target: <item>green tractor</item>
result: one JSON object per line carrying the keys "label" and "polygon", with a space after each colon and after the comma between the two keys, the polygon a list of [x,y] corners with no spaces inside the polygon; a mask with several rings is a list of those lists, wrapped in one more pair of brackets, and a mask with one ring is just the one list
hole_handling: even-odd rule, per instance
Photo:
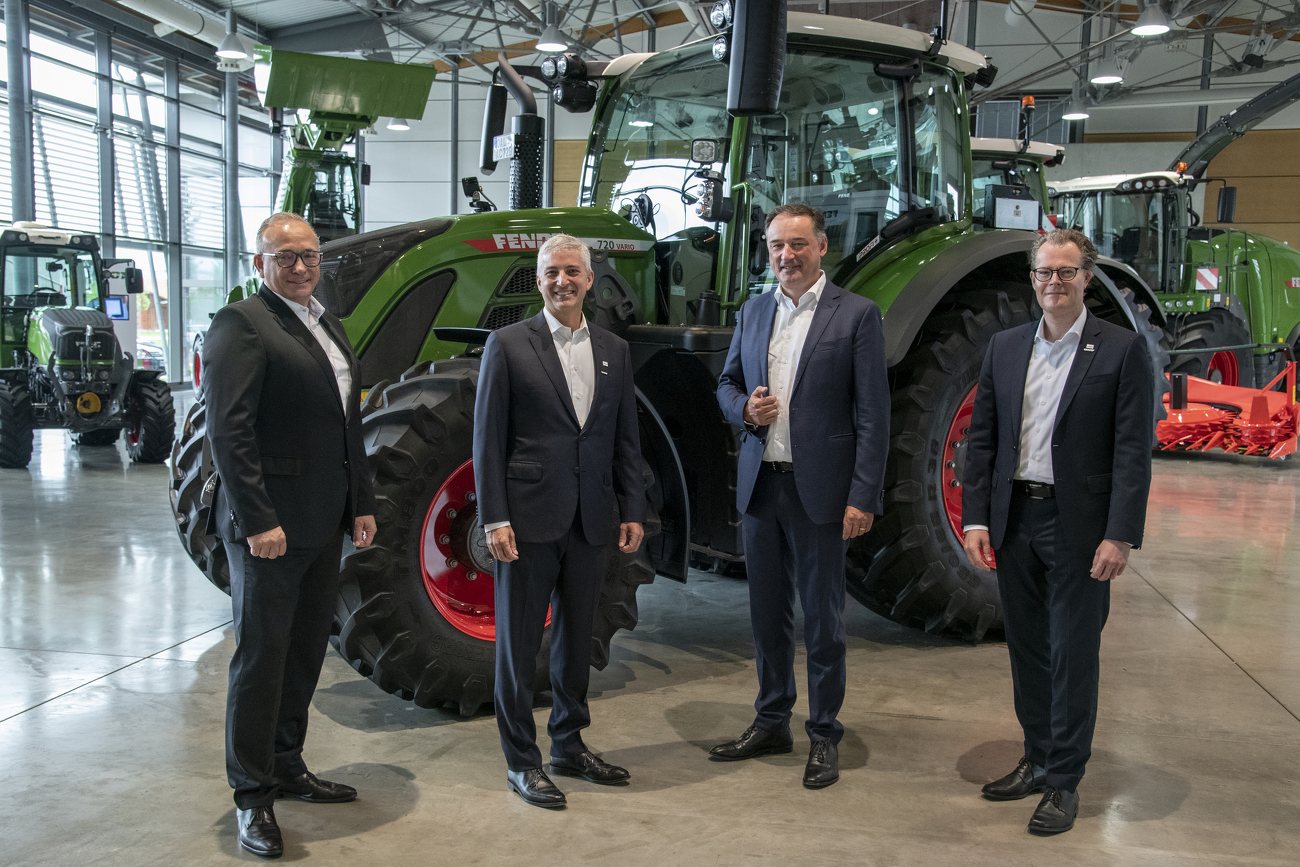
{"label": "green tractor", "polygon": [[[175,423],[172,395],[159,370],[136,369],[133,357],[123,350],[114,328],[114,318],[126,320],[129,306],[126,294],[139,294],[143,288],[141,273],[130,260],[103,261],[95,235],[58,230],[32,223],[18,223],[0,233],[3,305],[0,309],[0,375],[0,468],[25,468],[31,460],[34,428],[66,428],[80,446],[113,445],[125,429],[128,455],[136,462],[160,463],[166,460],[173,447]],[[110,282],[122,282],[125,294],[110,294]]]}
{"label": "green tractor", "polygon": [[[714,395],[741,302],[775,287],[763,239],[764,214],[785,201],[807,201],[826,212],[830,246],[823,265],[831,281],[876,300],[882,307],[893,398],[885,516],[849,549],[848,586],[853,597],[898,623],[980,639],[1002,623],[995,577],[970,569],[961,548],[960,493],[965,431],[983,355],[994,333],[1030,321],[1035,309],[1026,256],[1037,234],[974,225],[967,89],[993,80],[984,57],[959,45],[879,23],[791,12],[775,33],[766,33],[770,50],[755,59],[780,88],[766,107],[732,110],[723,56],[733,49],[732,68],[759,49],[727,43],[731,35],[597,64],[571,55],[515,70],[502,54],[487,104],[483,169],[511,157],[511,210],[478,213],[422,221],[326,243],[317,298],[341,318],[360,357],[365,439],[376,481],[379,529],[373,547],[345,553],[333,642],[342,656],[382,688],[428,708],[448,703],[471,715],[492,695],[494,646],[493,567],[478,526],[471,459],[472,419],[482,344],[491,330],[523,320],[543,307],[535,281],[536,249],[553,232],[575,234],[591,246],[596,277],[588,315],[628,340],[634,364],[644,468],[652,509],[646,545],[635,555],[610,554],[595,626],[593,664],[606,665],[612,633],[637,625],[636,588],[660,576],[685,583],[690,567],[721,571],[744,564],[735,493],[739,432],[723,419]],[[213,584],[228,587],[228,566],[221,543],[205,534],[210,460],[202,403],[188,417],[173,457],[171,501],[182,543]],[[522,74],[544,80],[560,106],[595,111],[577,207],[540,208],[542,123]],[[1096,315],[1138,329],[1150,317],[1100,268],[1087,300]],[[519,106],[512,134],[499,136],[507,90]]]}

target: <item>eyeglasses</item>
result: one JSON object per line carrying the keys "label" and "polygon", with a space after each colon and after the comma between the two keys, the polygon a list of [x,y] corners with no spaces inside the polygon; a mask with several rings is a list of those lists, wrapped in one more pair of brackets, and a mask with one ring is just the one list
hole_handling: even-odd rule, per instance
{"label": "eyeglasses", "polygon": [[279,251],[270,255],[281,269],[290,269],[295,267],[296,263],[300,258],[305,267],[312,268],[316,267],[320,264],[321,256],[320,251],[310,250],[299,253],[292,251]]}
{"label": "eyeglasses", "polygon": [[1049,282],[1054,272],[1062,282],[1068,282],[1072,280],[1081,269],[1076,267],[1063,267],[1059,268],[1038,268],[1030,270],[1032,274],[1039,282]]}

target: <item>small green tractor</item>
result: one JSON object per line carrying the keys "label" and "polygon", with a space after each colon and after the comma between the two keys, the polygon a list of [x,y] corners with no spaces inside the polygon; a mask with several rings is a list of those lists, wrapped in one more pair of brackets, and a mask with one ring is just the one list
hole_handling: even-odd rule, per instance
{"label": "small green tractor", "polygon": [[[483,342],[490,330],[521,321],[543,308],[535,280],[537,249],[550,234],[568,232],[588,242],[596,275],[588,316],[629,341],[635,372],[644,470],[652,511],[641,552],[609,558],[594,629],[593,664],[604,667],[614,631],[636,626],[636,588],[660,576],[685,583],[690,569],[739,570],[744,558],[735,495],[739,432],[723,419],[714,394],[741,303],[776,286],[766,253],[763,216],[780,203],[803,200],[825,211],[830,247],[822,265],[832,282],[876,300],[882,309],[893,404],[884,516],[848,550],[848,592],[876,612],[910,626],[978,639],[1001,625],[996,577],[970,569],[962,550],[960,491],[966,429],[984,351],[996,332],[1030,321],[1035,311],[1027,254],[1038,234],[977,224],[973,219],[968,90],[991,82],[993,69],[974,51],[914,31],[846,18],[784,12],[784,3],[740,5],[740,13],[782,12],[774,31],[748,21],[745,39],[768,38],[763,49],[744,44],[726,0],[712,10],[719,36],[665,51],[595,63],[570,54],[517,70],[502,56],[486,103],[483,170],[511,158],[511,209],[497,212],[474,196],[475,214],[421,221],[325,243],[317,298],[342,319],[361,362],[364,436],[376,482],[378,530],[374,546],[345,554],[333,644],[352,665],[382,688],[428,708],[448,703],[471,715],[492,695],[495,627],[492,572],[477,519],[471,455],[473,410]],[[183,545],[214,585],[229,586],[223,546],[204,532],[211,462],[201,402],[188,417],[172,460],[171,503]],[[545,82],[559,106],[594,114],[577,207],[541,208],[542,120],[523,74]],[[1159,316],[1125,267],[1109,261],[1099,268],[1086,300],[1097,316],[1158,335]],[[742,109],[728,95],[728,53],[732,80],[745,61],[770,74],[741,76],[743,84],[771,79],[778,92]],[[507,91],[520,107],[511,135],[501,135]]]}
{"label": "small green tractor", "polygon": [[[31,461],[34,428],[66,428],[80,446],[113,445],[125,429],[128,455],[136,462],[161,463],[172,451],[176,423],[171,392],[160,371],[136,369],[133,357],[122,349],[112,318],[127,319],[128,295],[142,292],[142,275],[130,260],[103,261],[96,236],[55,229],[32,223],[18,223],[0,232],[0,277],[3,281],[3,305],[0,309],[0,409],[0,468],[23,468]],[[124,294],[111,294],[110,282],[123,284]]]}

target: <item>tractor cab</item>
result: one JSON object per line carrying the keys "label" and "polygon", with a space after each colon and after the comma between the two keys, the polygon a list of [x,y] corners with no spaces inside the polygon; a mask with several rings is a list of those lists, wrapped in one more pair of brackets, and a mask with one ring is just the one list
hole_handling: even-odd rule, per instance
{"label": "tractor cab", "polygon": [[16,366],[14,354],[27,346],[30,323],[49,319],[49,327],[57,328],[56,322],[65,317],[55,311],[59,309],[83,308],[100,313],[111,334],[112,326],[104,312],[108,294],[99,256],[97,239],[93,235],[68,233],[29,223],[19,223],[4,231],[0,238],[0,249],[3,253],[0,270],[3,282],[3,305],[0,309],[0,344],[3,348],[0,366]]}
{"label": "tractor cab", "polygon": [[1022,188],[1040,203],[1044,215],[1050,212],[1044,168],[1059,166],[1064,160],[1064,151],[1059,145],[1031,141],[1026,143],[1004,138],[971,138],[972,170],[973,214],[976,221],[984,224],[987,208],[988,191],[990,187],[1005,186]]}

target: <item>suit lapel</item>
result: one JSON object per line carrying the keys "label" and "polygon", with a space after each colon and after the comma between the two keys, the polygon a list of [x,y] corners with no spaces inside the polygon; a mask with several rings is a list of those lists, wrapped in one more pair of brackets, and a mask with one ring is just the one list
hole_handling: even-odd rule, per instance
{"label": "suit lapel", "polygon": [[802,349],[796,370],[795,380],[791,393],[791,398],[796,393],[817,343],[840,303],[840,288],[827,281],[823,287],[822,295],[818,300]]}
{"label": "suit lapel", "polygon": [[602,370],[608,371],[610,367],[602,366],[602,362],[608,362],[609,356],[604,334],[598,333],[596,328],[588,321],[588,330],[591,343],[593,359],[593,391],[590,407],[584,428],[590,425],[597,413],[597,409],[603,393],[608,386],[609,374],[602,375]]}
{"label": "suit lapel", "polygon": [[358,393],[360,383],[359,374],[359,364],[342,324],[334,315],[326,311],[320,318],[320,322],[337,346],[344,354],[349,367],[350,379],[349,399],[345,410],[349,412],[353,404],[352,397]]}
{"label": "suit lapel", "polygon": [[1023,407],[1028,368],[1031,359],[1037,327],[1036,323],[1024,326],[1019,336],[1019,341],[1011,348],[1012,360],[1008,373],[1012,378],[1005,394],[1013,397],[1012,417],[1014,422],[1012,429],[1019,436],[1023,419]]}
{"label": "suit lapel", "polygon": [[330,386],[329,391],[334,397],[341,413],[344,409],[338,387],[338,381],[331,362],[320,344],[285,301],[264,285],[258,294],[275,315],[282,327],[303,346],[316,361],[328,379]]}
{"label": "suit lapel", "polygon": [[747,336],[750,341],[746,355],[755,361],[759,372],[757,381],[754,386],[769,387],[767,353],[773,329],[776,304],[776,293],[780,288],[774,288],[771,292],[760,296],[752,306],[750,317],[756,321],[751,322],[747,328]]}
{"label": "suit lapel", "polygon": [[[1096,354],[1101,342],[1101,330],[1094,316],[1088,313],[1079,342],[1065,385],[1054,422],[1054,428],[1058,426],[1086,374]],[[1092,350],[1087,350],[1090,345]]]}
{"label": "suit lapel", "polygon": [[548,329],[548,324],[543,313],[539,313],[528,322],[531,331],[530,340],[546,373],[555,389],[562,405],[576,426],[577,420],[567,382],[564,376],[554,344],[554,339]]}

